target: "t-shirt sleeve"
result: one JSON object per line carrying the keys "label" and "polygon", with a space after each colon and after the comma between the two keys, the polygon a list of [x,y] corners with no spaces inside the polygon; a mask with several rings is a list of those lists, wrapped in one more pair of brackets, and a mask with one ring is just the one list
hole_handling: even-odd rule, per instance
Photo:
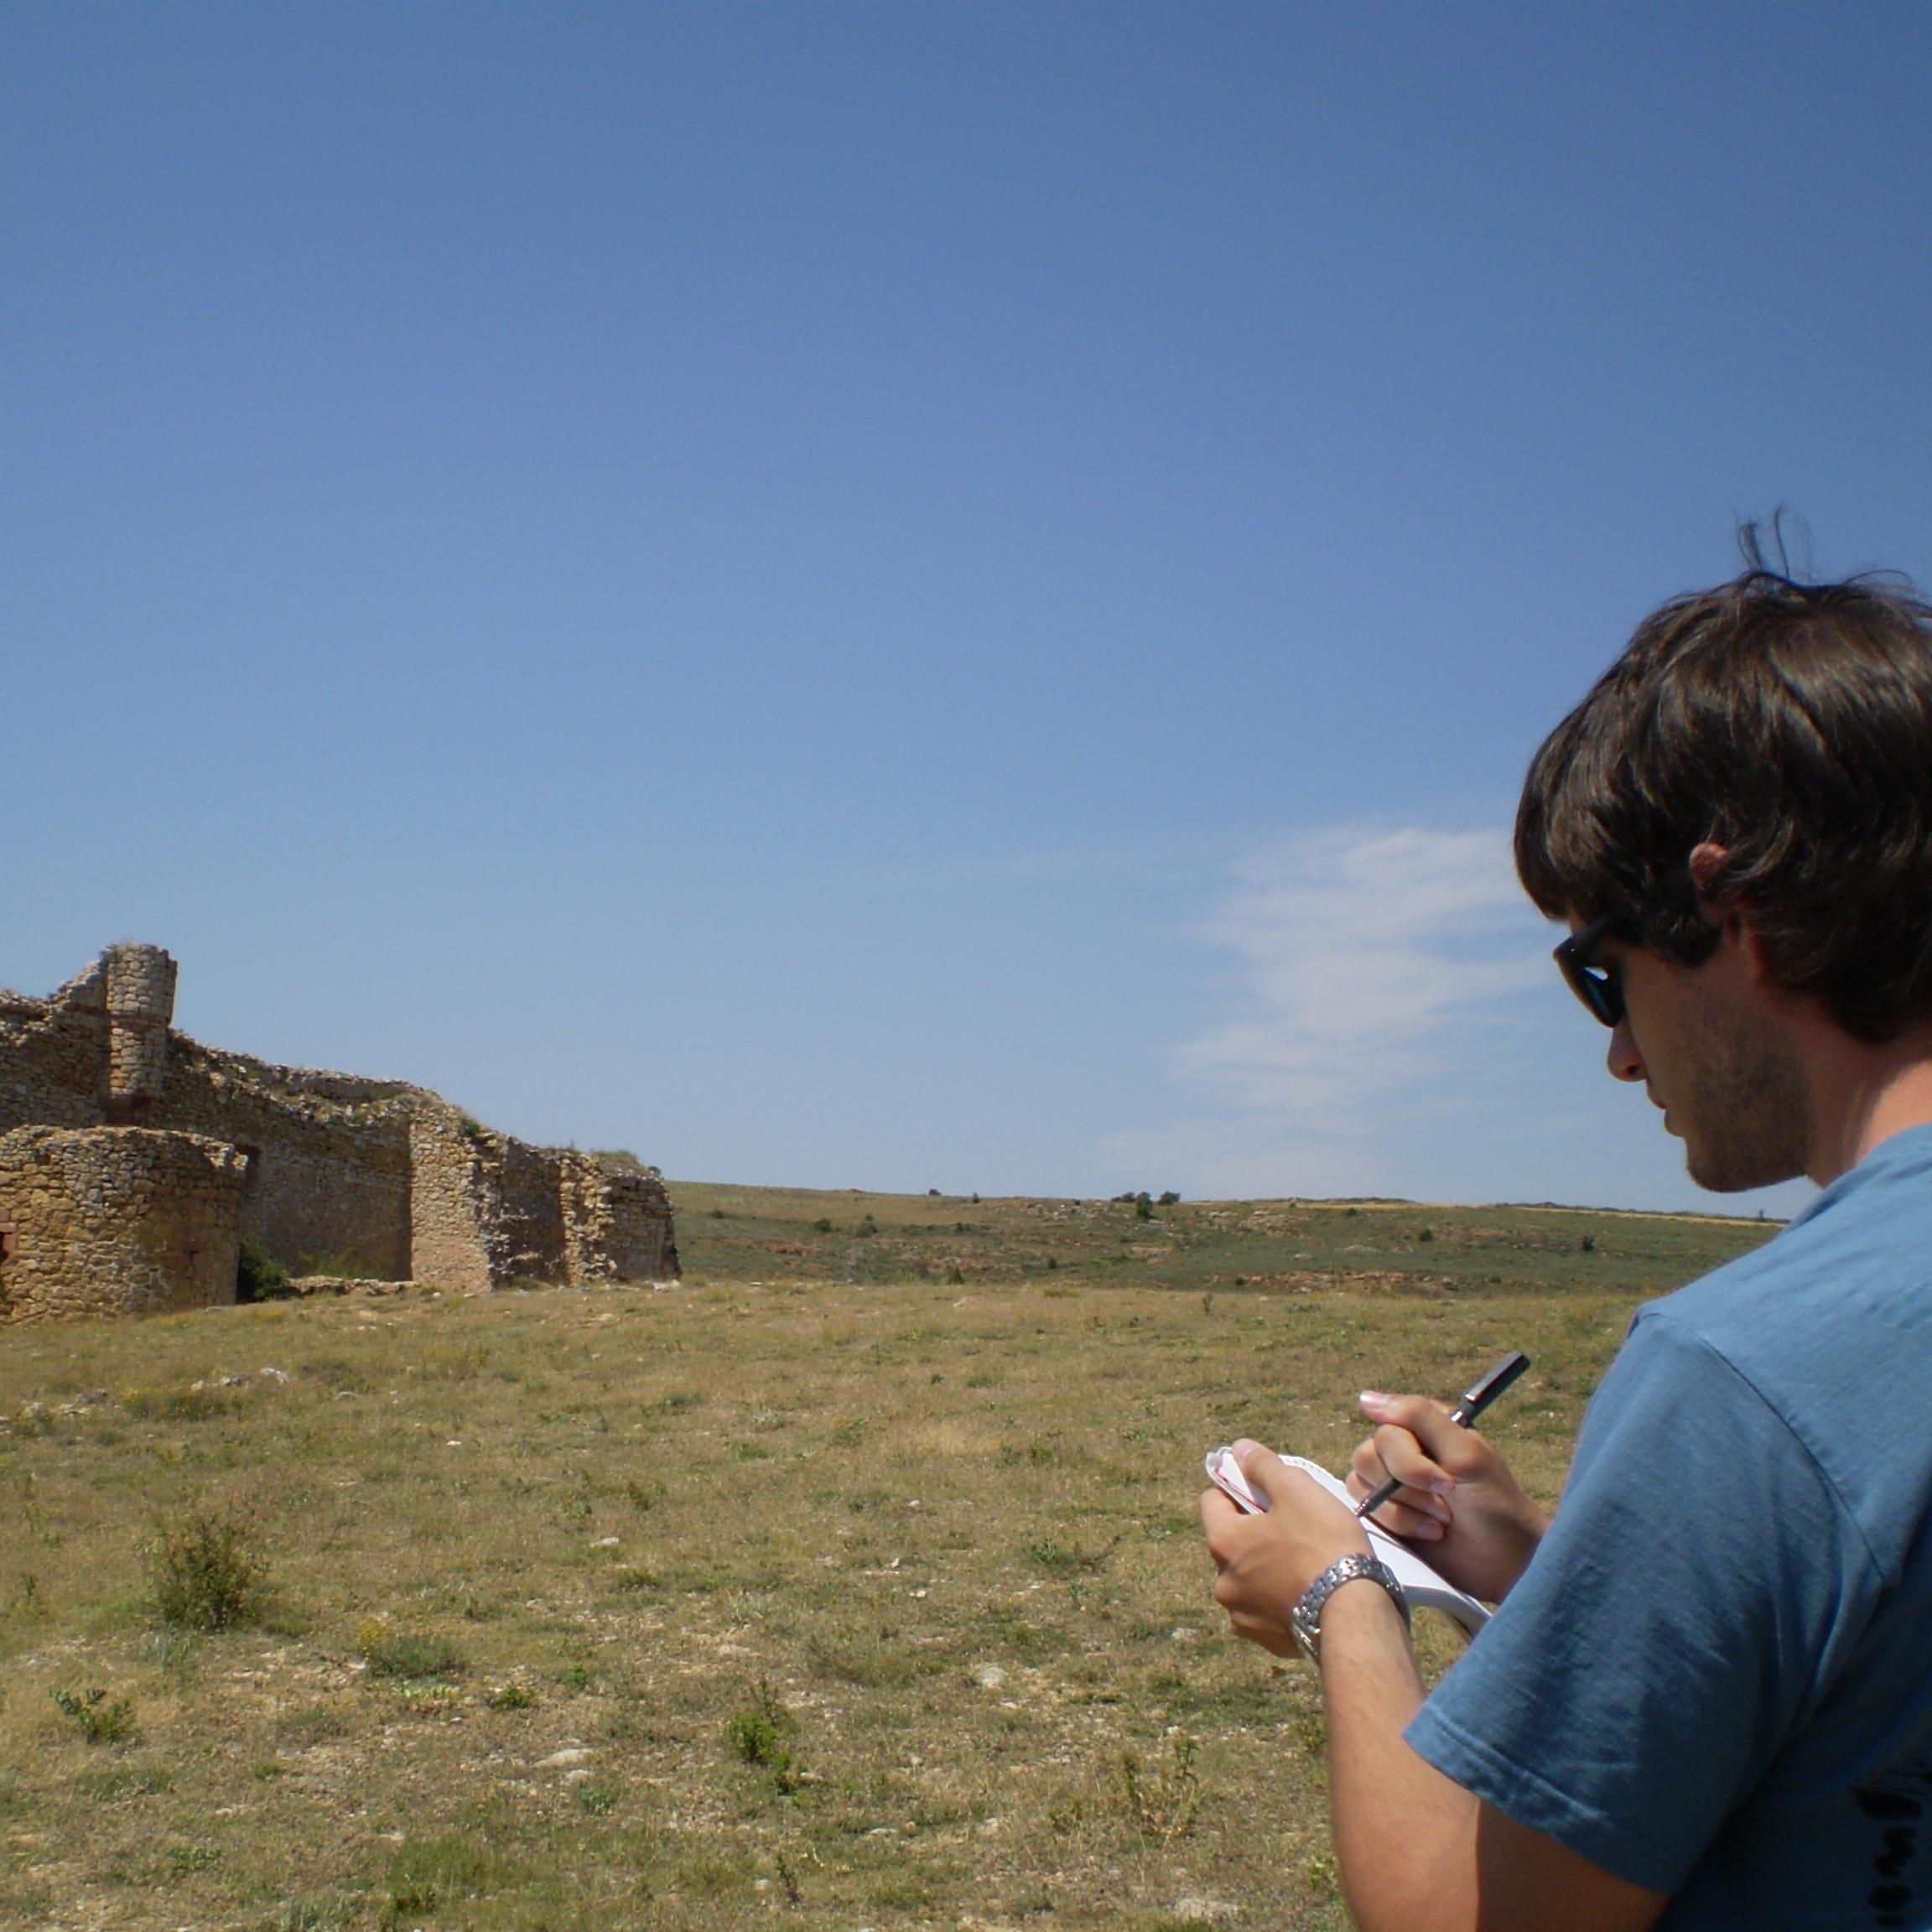
{"label": "t-shirt sleeve", "polygon": [[1674,1893],[1815,1696],[1817,1662],[1868,1558],[1828,1483],[1785,1425],[1723,1357],[1667,1315],[1641,1318],[1590,1406],[1562,1504],[1533,1562],[1497,1613],[1426,1701],[1405,1734],[1420,1755],[1462,1786],[1629,1883]]}

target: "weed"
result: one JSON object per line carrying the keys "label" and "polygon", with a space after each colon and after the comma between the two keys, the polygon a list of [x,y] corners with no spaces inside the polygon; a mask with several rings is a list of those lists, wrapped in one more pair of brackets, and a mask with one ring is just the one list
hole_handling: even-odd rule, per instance
{"label": "weed", "polygon": [[813,1222],[813,1226],[815,1231],[822,1234],[829,1234],[833,1230],[833,1223],[828,1218],[821,1217]]}
{"label": "weed", "polygon": [[460,1832],[449,1832],[428,1841],[406,1840],[392,1861],[386,1901],[377,1917],[382,1932],[401,1932],[421,1916],[436,1913],[446,1902],[472,1897],[496,1889],[510,1875],[476,1839]]}
{"label": "weed", "polygon": [[534,1693],[522,1684],[511,1683],[491,1692],[486,1700],[491,1707],[497,1710],[515,1711],[532,1708],[537,1701]]}
{"label": "weed", "polygon": [[267,1924],[267,1932],[347,1932],[359,1915],[357,1901],[351,1896],[337,1891],[295,1897],[284,1901]]}
{"label": "weed", "polygon": [[131,1416],[141,1420],[185,1422],[231,1416],[239,1405],[234,1392],[222,1387],[195,1387],[171,1389],[137,1387],[127,1389],[120,1398],[121,1407]]}
{"label": "weed", "polygon": [[776,1871],[787,1902],[795,1906],[803,1903],[803,1890],[793,1867],[784,1852],[780,1851],[776,1856]]}
{"label": "weed", "polygon": [[218,1847],[205,1843],[176,1843],[169,1847],[166,1856],[169,1871],[178,1875],[186,1875],[205,1869],[220,1860],[221,1853]]}
{"label": "weed", "polygon": [[75,1781],[75,1789],[79,1794],[101,1803],[112,1803],[127,1795],[154,1795],[171,1789],[172,1775],[164,1768],[151,1766],[80,1774]]}
{"label": "weed", "polygon": [[280,1716],[274,1727],[278,1737],[300,1748],[328,1742],[347,1734],[352,1727],[347,1714],[328,1704],[318,1703]]}
{"label": "weed", "polygon": [[238,1514],[195,1504],[158,1522],[144,1555],[155,1607],[164,1623],[179,1628],[215,1632],[257,1622],[266,1602],[263,1566],[255,1549],[252,1524]]}
{"label": "weed", "polygon": [[1062,1573],[1097,1574],[1104,1566],[1122,1539],[1118,1535],[1099,1550],[1085,1550],[1076,1542],[1063,1544],[1052,1535],[1029,1545],[1026,1551],[1030,1559],[1044,1569]]}
{"label": "weed", "polygon": [[1141,1837],[1165,1843],[1191,1832],[1199,1812],[1202,1794],[1196,1761],[1199,1741],[1187,1734],[1178,1732],[1171,1737],[1168,1763],[1150,1772],[1131,1748],[1122,1753],[1119,1771],[1119,1797],[1129,1824]]}
{"label": "weed", "polygon": [[356,1645],[372,1676],[404,1680],[444,1679],[462,1675],[468,1666],[461,1653],[446,1639],[423,1632],[395,1628],[384,1618],[370,1618],[358,1630]]}
{"label": "weed", "polygon": [[117,1744],[131,1741],[137,1734],[132,1704],[126,1698],[108,1699],[105,1690],[96,1687],[78,1694],[62,1688],[50,1693],[60,1711],[74,1722],[88,1745]]}

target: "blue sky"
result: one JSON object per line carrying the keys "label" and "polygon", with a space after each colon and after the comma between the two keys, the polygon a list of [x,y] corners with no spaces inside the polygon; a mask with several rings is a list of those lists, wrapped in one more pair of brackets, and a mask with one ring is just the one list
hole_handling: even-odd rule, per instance
{"label": "blue sky", "polygon": [[1702,1202],[1644,1099],[1602,1077],[1603,1041],[1547,966],[1551,935],[1509,884],[1504,832],[1529,754],[1654,602],[1731,572],[1735,521],[1787,503],[1809,522],[1818,569],[1932,570],[1929,13],[1921,7],[976,4],[112,6],[0,6],[0,609],[9,693],[0,763],[0,983],[44,993],[114,938],[158,941],[183,962],[178,1024],[267,1057],[418,1080],[527,1137],[633,1147],[678,1177],[990,1192],[1366,1193],[1676,1207]]}

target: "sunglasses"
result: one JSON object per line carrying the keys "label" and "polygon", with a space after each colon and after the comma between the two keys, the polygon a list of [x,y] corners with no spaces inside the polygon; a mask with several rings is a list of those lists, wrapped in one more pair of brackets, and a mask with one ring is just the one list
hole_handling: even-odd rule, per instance
{"label": "sunglasses", "polygon": [[1619,907],[1600,917],[1566,938],[1554,949],[1553,956],[1569,987],[1592,1015],[1606,1026],[1613,1027],[1623,1019],[1626,1009],[1622,979],[1616,970],[1596,959],[1597,948],[1621,927],[1627,932],[1633,923],[1628,911]]}

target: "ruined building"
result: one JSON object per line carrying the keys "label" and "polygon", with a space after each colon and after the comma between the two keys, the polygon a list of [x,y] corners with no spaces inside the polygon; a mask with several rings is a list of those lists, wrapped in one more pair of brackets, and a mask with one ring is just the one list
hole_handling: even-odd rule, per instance
{"label": "ruined building", "polygon": [[485,1128],[424,1088],[267,1063],[205,1046],[171,1029],[177,964],[158,947],[117,945],[46,1001],[0,992],[0,1321],[155,1311],[234,1300],[240,1244],[246,1234],[291,1271],[351,1274],[474,1291],[523,1278],[569,1284],[663,1278],[678,1272],[671,1204],[657,1171],[621,1159],[532,1146]]}

